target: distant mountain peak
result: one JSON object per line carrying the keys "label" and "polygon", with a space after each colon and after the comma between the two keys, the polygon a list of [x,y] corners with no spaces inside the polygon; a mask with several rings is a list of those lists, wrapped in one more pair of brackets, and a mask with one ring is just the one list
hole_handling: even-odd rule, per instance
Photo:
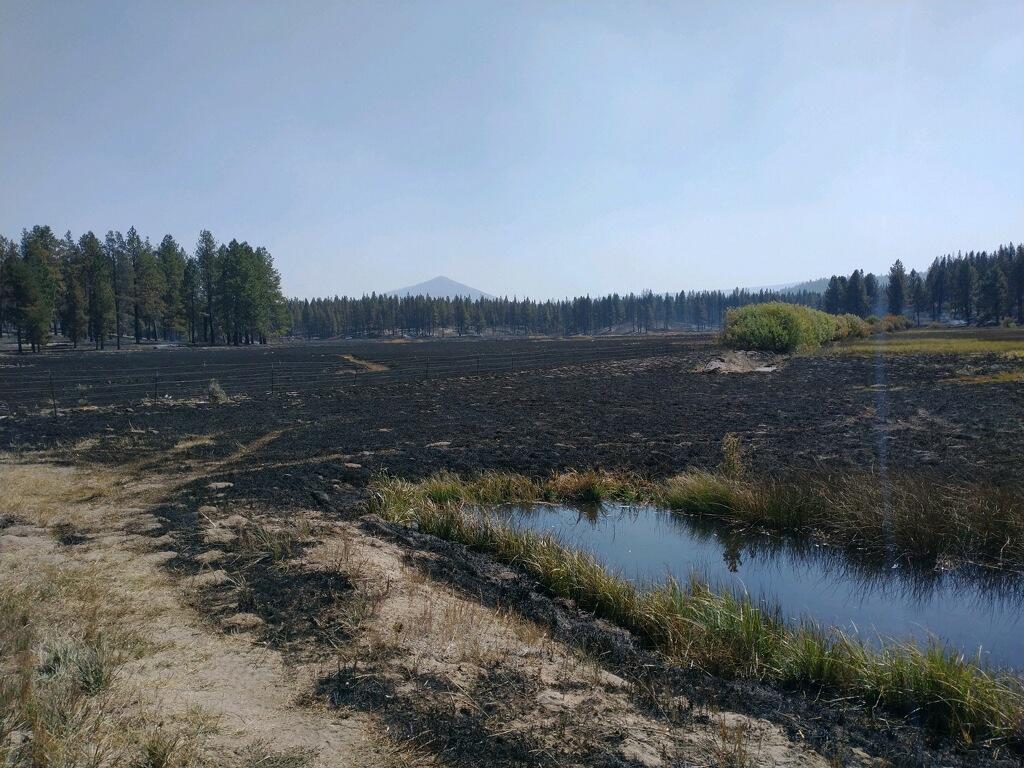
{"label": "distant mountain peak", "polygon": [[489,294],[472,287],[451,279],[442,274],[424,282],[387,292],[387,296],[413,296],[422,295],[437,298],[445,297],[452,298],[457,296],[470,298],[474,300],[480,298],[492,298]]}

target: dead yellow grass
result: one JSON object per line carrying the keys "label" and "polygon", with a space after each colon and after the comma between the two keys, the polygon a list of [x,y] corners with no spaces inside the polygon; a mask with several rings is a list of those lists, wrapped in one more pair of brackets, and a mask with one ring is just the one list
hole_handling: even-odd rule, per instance
{"label": "dead yellow grass", "polygon": [[0,514],[6,514],[32,524],[47,527],[57,522],[67,522],[79,512],[77,505],[109,497],[120,490],[120,481],[107,471],[95,470],[87,473],[75,469],[42,464],[23,464],[5,463],[0,465],[0,485],[3,489],[0,499]]}
{"label": "dead yellow grass", "polygon": [[868,339],[836,344],[820,354],[856,355],[893,354],[952,354],[963,355],[998,354],[1014,357],[1024,356],[1024,334],[1011,333],[1000,329],[993,330],[974,329],[970,330],[935,330],[909,331],[895,335],[884,335]]}
{"label": "dead yellow grass", "polygon": [[340,356],[347,361],[359,366],[368,371],[375,372],[381,372],[389,370],[388,366],[361,358],[351,354],[344,354]]}
{"label": "dead yellow grass", "polygon": [[1024,382],[1024,370],[1020,371],[1004,371],[996,373],[969,375],[957,377],[957,381],[968,384],[1014,383],[1017,382]]}

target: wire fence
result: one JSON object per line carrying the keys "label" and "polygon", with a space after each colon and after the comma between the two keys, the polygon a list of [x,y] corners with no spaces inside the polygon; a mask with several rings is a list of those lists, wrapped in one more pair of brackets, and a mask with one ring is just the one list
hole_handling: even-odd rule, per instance
{"label": "wire fence", "polygon": [[320,360],[255,360],[239,362],[207,362],[201,365],[176,365],[174,360],[165,364],[104,371],[91,368],[75,372],[59,369],[0,378],[0,411],[49,407],[53,412],[72,407],[110,405],[143,401],[206,398],[214,380],[228,396],[297,393],[328,393],[357,387],[457,377],[519,374],[562,367],[637,360],[676,354],[695,347],[692,341],[682,342],[678,340],[661,342],[639,341],[574,350],[556,349],[467,352],[463,354],[401,356],[376,360],[362,360],[341,354]]}

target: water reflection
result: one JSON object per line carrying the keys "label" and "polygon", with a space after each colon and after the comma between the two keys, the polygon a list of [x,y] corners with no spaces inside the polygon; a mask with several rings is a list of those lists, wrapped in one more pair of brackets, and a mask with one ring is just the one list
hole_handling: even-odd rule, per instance
{"label": "water reflection", "polygon": [[1019,573],[968,564],[953,569],[905,561],[887,561],[870,553],[825,546],[810,539],[771,535],[757,530],[734,530],[715,522],[678,515],[657,508],[602,505],[578,507],[538,506],[500,508],[494,512],[514,524],[554,535],[568,545],[590,551],[608,566],[639,582],[663,581],[667,574],[684,581],[694,573],[713,585],[745,593],[767,605],[778,604],[789,619],[808,619],[858,633],[871,643],[881,638],[937,639],[970,655],[981,652],[991,664],[1024,667],[1024,644],[1020,639],[1024,613],[1024,577]]}

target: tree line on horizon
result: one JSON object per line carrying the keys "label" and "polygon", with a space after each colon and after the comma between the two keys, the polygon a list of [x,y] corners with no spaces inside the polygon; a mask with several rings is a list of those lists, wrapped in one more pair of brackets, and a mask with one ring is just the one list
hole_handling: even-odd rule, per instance
{"label": "tree line on horizon", "polygon": [[685,325],[700,330],[721,327],[727,309],[767,301],[781,301],[817,306],[820,295],[808,292],[786,293],[775,291],[737,289],[731,292],[702,291],[656,294],[650,291],[620,295],[616,293],[595,298],[587,296],[543,301],[504,297],[488,298],[370,295],[357,298],[336,296],[331,299],[289,299],[288,304],[292,335],[308,338],[329,338],[339,336],[429,336],[450,331],[460,336],[491,333],[509,335],[588,335],[621,328],[640,333]]}
{"label": "tree line on horizon", "polygon": [[27,344],[34,352],[44,348],[54,334],[66,337],[75,347],[89,342],[97,349],[105,349],[111,338],[118,349],[127,338],[137,343],[183,339],[191,343],[259,344],[286,329],[287,314],[278,274],[268,250],[235,240],[220,245],[209,231],[203,230],[191,255],[168,234],[155,247],[132,227],[124,234],[110,230],[102,241],[91,231],[76,239],[69,232],[61,239],[46,225],[23,231],[20,242],[0,236],[0,338],[7,332],[17,337],[19,351]]}
{"label": "tree line on horizon", "polygon": [[285,300],[281,291],[280,276],[267,249],[235,240],[219,244],[208,230],[202,230],[191,255],[168,234],[155,247],[132,227],[124,234],[110,230],[102,241],[91,231],[74,240],[70,232],[60,239],[48,226],[34,226],[17,241],[0,236],[0,336],[11,334],[34,351],[44,348],[52,336],[63,335],[75,346],[87,343],[99,349],[125,342],[184,341],[194,344],[254,344],[283,333],[306,338],[412,336],[446,334],[583,335],[626,330],[637,333],[683,327],[700,330],[721,328],[728,309],[777,300],[862,317],[884,313],[936,320],[951,318],[970,322],[997,322],[1009,317],[1024,325],[1024,245],[1003,245],[994,250],[937,257],[925,273],[907,272],[898,259],[883,278],[859,269],[848,276],[831,276],[823,293],[810,290],[761,290],[650,292],[538,301],[529,299],[369,295]]}
{"label": "tree line on horizon", "polygon": [[884,280],[858,269],[848,277],[832,275],[821,297],[820,309],[833,314],[850,313],[863,318],[873,314],[909,315],[920,326],[922,315],[936,322],[948,318],[970,323],[998,323],[1008,318],[1024,325],[1024,244],[1015,245],[1011,242],[990,252],[985,251],[951,254],[937,257],[924,274],[912,269],[908,274],[901,260],[897,259]]}

